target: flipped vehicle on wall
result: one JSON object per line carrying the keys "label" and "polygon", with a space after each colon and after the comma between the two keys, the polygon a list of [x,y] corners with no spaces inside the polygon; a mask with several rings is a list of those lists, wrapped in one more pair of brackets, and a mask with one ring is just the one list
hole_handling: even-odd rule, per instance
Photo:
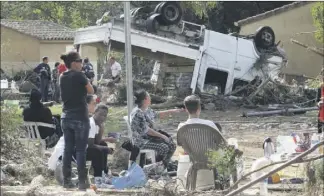
{"label": "flipped vehicle on wall", "polygon": [[[162,83],[161,88],[165,87],[170,84],[170,81],[166,82],[166,78],[176,73],[189,74],[191,81],[183,81],[181,88],[191,88],[192,93],[197,91],[204,92],[206,86],[217,86],[220,94],[229,94],[239,86],[249,83],[257,78],[261,82],[270,77],[275,78],[286,63],[284,51],[275,45],[275,35],[271,27],[265,26],[258,29],[254,34],[250,35],[224,34],[209,30],[205,26],[189,22],[182,20],[182,10],[179,2],[162,2],[157,4],[154,8],[148,6],[135,8],[131,10],[131,41],[133,54],[156,60],[156,65],[153,72],[152,81],[157,83]],[[80,29],[76,33],[74,43],[79,49],[83,45],[87,44],[98,47],[107,47],[116,50],[123,51],[125,38],[124,29],[124,19],[122,14],[120,17],[113,18],[107,23]],[[173,83],[181,83],[181,79],[177,76]],[[160,74],[163,73],[172,73],[170,74]]]}

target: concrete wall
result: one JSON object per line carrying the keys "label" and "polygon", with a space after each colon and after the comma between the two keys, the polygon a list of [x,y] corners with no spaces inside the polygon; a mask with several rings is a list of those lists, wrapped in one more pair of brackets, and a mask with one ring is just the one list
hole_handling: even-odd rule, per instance
{"label": "concrete wall", "polygon": [[324,61],[323,57],[312,52],[308,51],[304,48],[295,44],[291,43],[290,39],[294,39],[305,44],[312,46],[323,47],[323,43],[316,42],[313,34],[297,34],[303,32],[311,32],[316,30],[313,24],[313,19],[311,13],[311,9],[314,3],[310,3],[301,7],[290,10],[277,15],[253,22],[242,26],[240,34],[244,35],[245,34],[254,33],[258,27],[263,26],[268,26],[272,27],[275,33],[277,43],[280,40],[287,54],[289,62],[287,68],[284,69],[284,73],[298,75],[304,75],[313,77],[319,75],[321,69]]}
{"label": "concrete wall", "polygon": [[18,32],[9,28],[1,26],[1,67],[6,73],[10,75],[18,71],[23,70],[29,69],[39,63],[40,43],[38,39],[32,37]]}
{"label": "concrete wall", "polygon": [[55,62],[62,62],[62,60],[60,58],[61,54],[65,54],[63,53],[67,52],[66,49],[68,46],[73,46],[73,40],[69,41],[41,41],[40,48],[39,62],[41,62],[42,57],[47,56],[49,57],[49,64],[52,70],[54,67]]}

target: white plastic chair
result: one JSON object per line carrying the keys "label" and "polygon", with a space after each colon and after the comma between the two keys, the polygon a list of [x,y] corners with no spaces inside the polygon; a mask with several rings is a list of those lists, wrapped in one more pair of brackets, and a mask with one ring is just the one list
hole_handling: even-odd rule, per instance
{"label": "white plastic chair", "polygon": [[[153,164],[154,163],[156,162],[156,154],[154,150],[145,149],[141,149],[139,153],[139,157],[141,157],[141,154],[145,154],[146,159],[147,158],[150,158]],[[124,116],[123,118],[125,121],[127,125],[128,132],[128,136],[130,139],[132,144],[134,144],[132,134],[131,127],[128,121],[128,116]],[[130,166],[130,161],[129,163],[129,168]]]}
{"label": "white plastic chair", "polygon": [[55,129],[57,127],[53,124],[46,123],[40,122],[31,122],[25,121],[24,124],[25,129],[26,127],[27,134],[28,150],[29,148],[29,142],[33,140],[35,141],[39,141],[40,143],[40,149],[41,155],[44,155],[46,147],[46,144],[45,139],[47,138],[43,139],[41,138],[38,127],[46,127]]}

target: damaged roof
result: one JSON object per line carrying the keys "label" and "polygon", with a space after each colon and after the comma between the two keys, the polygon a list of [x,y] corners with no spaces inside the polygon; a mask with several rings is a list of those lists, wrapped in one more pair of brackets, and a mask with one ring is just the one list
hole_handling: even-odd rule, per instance
{"label": "damaged roof", "polygon": [[24,34],[29,35],[38,39],[43,40],[73,40],[74,38],[74,34],[75,34],[74,30],[59,24],[50,21],[36,20],[19,20],[1,19],[1,25],[8,28],[12,29]]}
{"label": "damaged roof", "polygon": [[241,26],[244,25],[260,20],[262,20],[269,17],[285,12],[296,8],[301,7],[309,3],[314,3],[310,1],[298,1],[275,9],[273,10],[268,11],[261,14],[260,14],[240,20],[234,23],[236,27],[237,26]]}

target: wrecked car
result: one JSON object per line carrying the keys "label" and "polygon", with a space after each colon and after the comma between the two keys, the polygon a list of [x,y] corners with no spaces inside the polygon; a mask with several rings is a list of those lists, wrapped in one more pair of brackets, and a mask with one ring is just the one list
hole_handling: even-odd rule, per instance
{"label": "wrecked car", "polygon": [[[146,7],[135,8],[131,10],[131,37],[132,51],[133,55],[141,56],[147,58],[156,60],[156,62],[151,80],[157,84],[162,84],[161,88],[165,88],[163,80],[168,75],[160,73],[188,73],[191,77],[191,81],[185,82],[181,88],[190,88],[192,93],[210,91],[216,94],[229,94],[235,89],[241,86],[249,83],[257,78],[261,80],[261,83],[269,78],[276,78],[287,61],[283,50],[277,47],[275,40],[275,34],[271,27],[266,26],[258,28],[255,34],[251,35],[224,34],[209,30],[203,25],[196,24],[182,20],[182,9],[178,2],[161,2],[153,10]],[[74,41],[76,48],[80,51],[81,45],[89,45],[120,51],[124,51],[125,34],[124,33],[124,20],[123,16],[110,18],[108,22],[97,21],[97,26],[88,27],[77,30]],[[179,82],[179,78],[174,81]]]}

